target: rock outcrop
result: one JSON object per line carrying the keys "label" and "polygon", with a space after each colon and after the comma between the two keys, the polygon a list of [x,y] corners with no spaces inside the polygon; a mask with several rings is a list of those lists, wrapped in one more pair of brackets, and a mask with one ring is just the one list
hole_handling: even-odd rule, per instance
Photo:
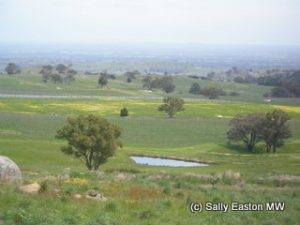
{"label": "rock outcrop", "polygon": [[20,170],[18,166],[12,160],[7,157],[3,156],[0,156],[0,183],[15,183],[19,184],[22,183],[22,175]]}

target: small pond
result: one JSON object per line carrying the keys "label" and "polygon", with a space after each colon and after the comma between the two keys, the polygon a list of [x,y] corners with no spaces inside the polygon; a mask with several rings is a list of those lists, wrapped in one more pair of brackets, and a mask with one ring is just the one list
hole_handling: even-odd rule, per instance
{"label": "small pond", "polygon": [[154,166],[160,166],[179,167],[197,167],[208,166],[208,164],[202,163],[185,161],[181,160],[169,159],[152,157],[140,156],[131,156],[131,160],[132,159],[138,164]]}

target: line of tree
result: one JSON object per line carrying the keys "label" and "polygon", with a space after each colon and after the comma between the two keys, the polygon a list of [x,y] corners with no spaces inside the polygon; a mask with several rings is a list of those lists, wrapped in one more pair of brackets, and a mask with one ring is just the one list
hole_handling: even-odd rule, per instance
{"label": "line of tree", "polygon": [[258,78],[258,84],[261,85],[269,86],[273,86],[273,87],[270,92],[271,93],[267,93],[263,96],[280,97],[300,97],[300,69],[299,71],[289,72],[285,74],[278,74],[271,76],[272,75],[265,76]]}
{"label": "line of tree", "polygon": [[276,109],[271,112],[265,113],[254,113],[244,116],[238,115],[233,118],[230,122],[231,129],[227,133],[227,137],[229,141],[233,141],[237,142],[242,141],[250,152],[252,151],[257,143],[264,140],[266,152],[276,152],[276,149],[284,145],[284,139],[291,137],[291,132],[289,127],[287,123],[290,117],[287,113],[281,110]]}
{"label": "line of tree", "polygon": [[71,68],[71,64],[67,66],[63,64],[59,64],[55,66],[55,67],[51,65],[43,65],[41,70],[40,73],[41,75],[42,73],[42,81],[46,83],[50,81],[54,83],[54,84],[61,83],[71,84],[71,82],[75,81],[75,76],[77,73],[77,71]]}
{"label": "line of tree", "polygon": [[245,77],[239,76],[234,77],[233,80],[234,82],[244,84],[255,83],[257,82],[257,78],[251,75],[247,74]]}
{"label": "line of tree", "polygon": [[193,83],[190,88],[189,91],[189,93],[197,95],[203,95],[209,98],[210,99],[216,99],[220,96],[225,96],[226,94],[226,92],[221,89],[213,87],[209,87],[202,89],[198,83]]}
{"label": "line of tree", "polygon": [[158,89],[162,89],[164,92],[169,93],[173,92],[174,91],[176,87],[173,83],[173,78],[170,76],[155,77],[151,75],[148,75],[144,77],[143,82],[143,88],[147,88],[149,90]]}

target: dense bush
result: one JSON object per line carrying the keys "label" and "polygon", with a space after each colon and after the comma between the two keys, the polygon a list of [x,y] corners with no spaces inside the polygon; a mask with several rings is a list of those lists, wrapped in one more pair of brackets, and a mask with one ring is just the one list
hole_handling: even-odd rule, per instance
{"label": "dense bush", "polygon": [[144,82],[143,87],[148,89],[151,90],[155,88],[160,89],[161,89],[167,93],[170,93],[174,91],[176,87],[173,83],[173,79],[171,76],[155,77],[149,75],[143,78],[143,84]]}
{"label": "dense bush", "polygon": [[128,112],[127,108],[124,108],[120,110],[120,116],[123,117],[127,117],[128,116]]}
{"label": "dense bush", "polygon": [[10,75],[16,74],[21,72],[21,70],[19,66],[14,63],[8,63],[8,64],[5,69],[5,70],[9,76]]}
{"label": "dense bush", "polygon": [[273,86],[275,87],[271,89],[271,96],[274,97],[300,97],[300,71],[294,71],[293,73],[289,72],[285,74],[277,74],[272,76],[270,75],[258,78],[258,84],[262,85]]}
{"label": "dense bush", "polygon": [[208,88],[206,88],[202,90],[201,89],[201,94],[209,98],[210,99],[216,99],[220,96],[222,96],[226,95],[226,92],[221,89],[212,87]]}
{"label": "dense bush", "polygon": [[193,83],[190,88],[189,93],[194,94],[200,94],[201,92],[201,88],[199,84],[197,83]]}

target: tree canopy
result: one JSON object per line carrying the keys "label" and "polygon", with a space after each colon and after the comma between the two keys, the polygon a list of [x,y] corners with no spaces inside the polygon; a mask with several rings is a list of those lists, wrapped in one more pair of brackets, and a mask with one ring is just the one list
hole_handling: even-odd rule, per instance
{"label": "tree canopy", "polygon": [[21,71],[20,67],[14,63],[8,63],[6,67],[5,66],[5,70],[9,76],[10,75],[11,75],[20,73]]}
{"label": "tree canopy", "polygon": [[119,139],[121,135],[121,131],[119,127],[111,123],[107,120],[103,118],[97,116],[91,115],[84,116],[72,117],[68,118],[68,123],[58,131],[56,137],[60,139],[65,139],[68,141],[68,145],[61,148],[62,152],[68,155],[72,155],[76,158],[79,158],[86,166],[90,170],[97,170],[101,164],[105,163],[109,157],[113,156],[116,149],[122,146],[121,142]]}
{"label": "tree canopy", "polygon": [[221,89],[213,87],[208,87],[210,88],[206,88],[202,90],[201,89],[201,94],[209,98],[210,99],[216,99],[220,96],[222,96],[226,95],[226,92]]}
{"label": "tree canopy", "polygon": [[101,88],[107,85],[108,83],[108,79],[106,75],[101,74],[98,79],[98,84]]}
{"label": "tree canopy", "polygon": [[246,144],[248,151],[252,151],[257,142],[261,140],[261,131],[264,125],[264,118],[265,118],[264,114],[258,113],[255,113],[244,116],[238,115],[233,118],[230,122],[230,126],[231,126],[230,130],[227,132],[227,136],[230,141],[242,141]]}
{"label": "tree canopy", "polygon": [[165,103],[161,105],[160,105],[158,109],[160,111],[166,112],[168,114],[169,118],[172,118],[177,112],[185,110],[184,109],[184,100],[178,97],[174,96],[167,96],[169,97],[165,97],[163,101]]}
{"label": "tree canopy", "polygon": [[161,89],[167,93],[170,93],[174,91],[176,87],[173,83],[173,78],[170,76],[156,77],[149,75],[147,75],[143,80],[143,87],[148,89],[151,90],[155,88],[160,89]]}
{"label": "tree canopy", "polygon": [[190,88],[189,93],[194,94],[198,94],[196,95],[201,94],[201,88],[199,84],[197,83],[193,83]]}
{"label": "tree canopy", "polygon": [[266,144],[266,151],[269,152],[271,151],[276,152],[276,148],[282,146],[284,143],[284,139],[291,137],[291,132],[289,128],[288,124],[285,123],[289,120],[290,120],[290,116],[285,112],[281,110],[276,109],[271,112],[267,113],[263,129],[262,130],[262,137]]}
{"label": "tree canopy", "polygon": [[267,152],[271,151],[276,152],[276,148],[282,146],[284,143],[284,139],[291,137],[291,132],[287,123],[290,118],[287,113],[278,109],[276,109],[271,112],[265,114],[261,113],[254,113],[244,116],[238,115],[233,118],[230,122],[231,129],[227,132],[227,136],[230,141],[243,141],[246,145],[248,150],[252,151],[256,144],[260,141],[265,141],[265,147]]}
{"label": "tree canopy", "polygon": [[63,64],[58,64],[55,68],[51,65],[43,65],[41,70],[40,73],[41,75],[42,73],[42,81],[46,83],[51,80],[54,84],[58,83],[62,83],[71,84],[71,82],[75,81],[75,76],[77,73],[77,71],[73,69],[69,68],[72,66],[66,66]]}

